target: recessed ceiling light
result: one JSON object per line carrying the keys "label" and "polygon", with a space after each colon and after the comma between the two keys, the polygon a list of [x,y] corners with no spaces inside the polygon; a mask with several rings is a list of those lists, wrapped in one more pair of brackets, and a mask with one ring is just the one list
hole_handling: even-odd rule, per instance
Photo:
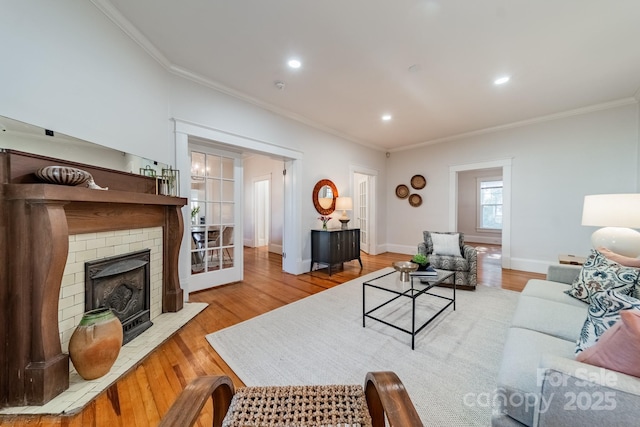
{"label": "recessed ceiling light", "polygon": [[494,80],[494,84],[497,85],[501,85],[506,83],[510,80],[510,76],[504,76]]}
{"label": "recessed ceiling light", "polygon": [[387,121],[391,120],[392,116],[390,114],[386,114],[381,117],[381,118],[383,121]]}
{"label": "recessed ceiling light", "polygon": [[301,61],[297,59],[290,59],[287,64],[288,64],[289,67],[292,68],[296,69],[301,67]]}

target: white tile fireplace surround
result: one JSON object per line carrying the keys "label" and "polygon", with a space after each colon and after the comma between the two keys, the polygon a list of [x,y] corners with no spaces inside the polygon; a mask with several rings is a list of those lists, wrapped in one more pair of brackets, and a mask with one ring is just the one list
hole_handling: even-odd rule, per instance
{"label": "white tile fireplace surround", "polygon": [[67,352],[69,340],[75,328],[79,323],[85,310],[85,262],[121,255],[145,249],[150,249],[150,298],[151,302],[150,311],[151,322],[162,313],[162,227],[137,229],[70,235],[68,255],[61,286],[58,313],[60,337],[63,352]]}
{"label": "white tile fireplace surround", "polygon": [[63,352],[68,352],[68,344],[72,333],[80,321],[85,310],[85,262],[129,253],[145,249],[150,249],[151,290],[150,294],[151,304],[150,315],[153,326],[122,347],[119,357],[108,374],[96,380],[87,381],[81,378],[70,363],[69,388],[42,406],[7,407],[0,409],[0,414],[72,414],[79,411],[100,393],[104,391],[206,307],[206,303],[186,303],[183,309],[176,313],[162,313],[162,264],[163,244],[162,227],[147,228],[69,235],[69,249],[60,291],[58,314],[60,337]]}

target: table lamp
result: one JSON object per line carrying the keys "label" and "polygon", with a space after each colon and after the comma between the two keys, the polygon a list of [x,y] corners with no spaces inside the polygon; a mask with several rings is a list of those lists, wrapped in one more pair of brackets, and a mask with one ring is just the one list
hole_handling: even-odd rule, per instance
{"label": "table lamp", "polygon": [[342,229],[347,229],[347,224],[350,220],[345,212],[348,210],[352,210],[353,206],[351,197],[337,197],[336,204],[335,208],[337,211],[342,210],[342,216],[338,219],[342,224]]}
{"label": "table lamp", "polygon": [[604,227],[597,230],[591,235],[591,242],[594,248],[604,247],[616,253],[630,257],[638,257],[640,253],[640,233],[632,228],[640,228],[640,194],[634,193],[632,194],[615,194],[587,195],[584,199],[582,225],[587,226],[597,226]]}

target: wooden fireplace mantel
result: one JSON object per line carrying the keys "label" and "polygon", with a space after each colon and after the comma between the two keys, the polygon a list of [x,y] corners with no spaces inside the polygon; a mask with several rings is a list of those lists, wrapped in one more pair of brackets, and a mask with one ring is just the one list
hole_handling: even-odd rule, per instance
{"label": "wooden fireplace mantel", "polygon": [[163,230],[163,277],[162,312],[176,312],[183,308],[183,295],[178,276],[178,258],[184,227],[181,207],[187,203],[186,199],[153,194],[31,183],[8,183],[6,179],[0,190],[0,223],[2,227],[0,241],[5,247],[4,259],[0,267],[0,327],[3,348],[0,352],[0,406],[42,405],[69,387],[69,359],[67,353],[62,353],[58,325],[58,303],[62,279],[67,259],[70,235],[87,233],[161,226]]}

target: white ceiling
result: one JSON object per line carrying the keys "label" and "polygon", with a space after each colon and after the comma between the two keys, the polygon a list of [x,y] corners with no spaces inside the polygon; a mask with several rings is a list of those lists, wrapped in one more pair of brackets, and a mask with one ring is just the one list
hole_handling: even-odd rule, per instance
{"label": "white ceiling", "polygon": [[[92,0],[125,28],[132,24],[134,37],[175,73],[192,74],[212,86],[365,145],[392,151],[461,134],[606,103],[627,102],[640,97],[640,0],[319,0]],[[285,63],[291,57],[298,57],[304,65],[298,70],[289,69]],[[493,85],[494,78],[507,74],[512,80],[502,87]],[[394,115],[390,122],[380,121],[383,113]],[[276,89],[274,81],[285,82],[284,90]],[[420,70],[408,71],[416,63]]]}

